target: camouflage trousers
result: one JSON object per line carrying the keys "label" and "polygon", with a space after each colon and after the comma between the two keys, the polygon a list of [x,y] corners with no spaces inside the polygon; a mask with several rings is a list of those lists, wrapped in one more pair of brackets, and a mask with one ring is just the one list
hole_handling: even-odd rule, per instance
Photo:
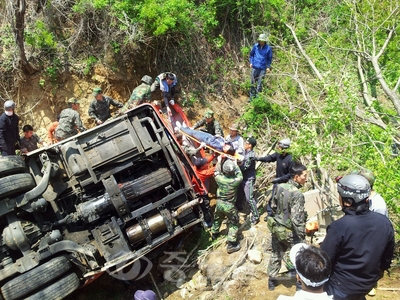
{"label": "camouflage trousers", "polygon": [[217,200],[217,202],[214,214],[214,221],[211,230],[212,233],[218,233],[222,222],[226,216],[227,220],[228,233],[227,240],[233,243],[237,241],[237,234],[238,230],[239,222],[238,212],[234,204],[225,201]]}
{"label": "camouflage trousers", "polygon": [[298,238],[294,239],[293,236],[289,237],[287,241],[281,243],[272,233],[272,238],[271,243],[272,251],[267,270],[269,277],[276,277],[281,269],[281,263],[283,259],[287,269],[290,270],[294,269],[294,266],[289,257],[289,252],[292,246],[293,246],[301,241]]}

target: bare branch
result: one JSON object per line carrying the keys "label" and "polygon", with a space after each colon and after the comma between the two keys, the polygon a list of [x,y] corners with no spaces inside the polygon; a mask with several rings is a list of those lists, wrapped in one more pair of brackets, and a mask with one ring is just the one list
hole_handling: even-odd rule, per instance
{"label": "bare branch", "polygon": [[320,81],[323,81],[323,77],[322,76],[309,56],[308,56],[300,43],[294,30],[289,24],[285,23],[286,26],[291,30],[293,37],[295,40],[297,46],[304,57],[307,61],[310,66],[313,70],[316,75]]}

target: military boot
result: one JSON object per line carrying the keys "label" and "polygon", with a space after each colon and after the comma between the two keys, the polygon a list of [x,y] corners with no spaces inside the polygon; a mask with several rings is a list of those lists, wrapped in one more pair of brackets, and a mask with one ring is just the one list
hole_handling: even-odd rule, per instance
{"label": "military boot", "polygon": [[241,248],[240,244],[237,242],[228,242],[227,251],[228,255],[229,254],[239,251]]}
{"label": "military boot", "polygon": [[272,279],[268,279],[268,289],[271,291],[273,291],[278,283],[276,280]]}

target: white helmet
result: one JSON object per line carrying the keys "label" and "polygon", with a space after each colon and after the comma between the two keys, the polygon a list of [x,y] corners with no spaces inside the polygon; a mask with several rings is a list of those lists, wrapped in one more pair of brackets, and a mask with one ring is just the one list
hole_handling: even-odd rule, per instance
{"label": "white helmet", "polygon": [[291,140],[288,138],[284,138],[286,139],[283,139],[278,142],[278,146],[279,146],[283,149],[287,149],[289,148],[291,144]]}
{"label": "white helmet", "polygon": [[10,100],[6,100],[8,101],[5,101],[4,106],[5,111],[7,109],[11,109],[9,108],[15,109],[16,105],[14,101]]}

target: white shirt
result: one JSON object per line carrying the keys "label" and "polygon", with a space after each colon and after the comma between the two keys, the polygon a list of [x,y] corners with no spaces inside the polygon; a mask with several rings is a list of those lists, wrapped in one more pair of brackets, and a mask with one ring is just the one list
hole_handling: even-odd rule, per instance
{"label": "white shirt", "polygon": [[380,194],[375,192],[369,199],[369,210],[385,215],[387,218],[388,216],[388,210],[384,199],[382,198]]}
{"label": "white shirt", "polygon": [[301,291],[297,291],[294,296],[287,296],[281,295],[276,299],[279,300],[287,300],[291,299],[304,300],[332,300],[333,298],[333,296],[328,296],[326,292],[320,293],[313,293],[302,290]]}

